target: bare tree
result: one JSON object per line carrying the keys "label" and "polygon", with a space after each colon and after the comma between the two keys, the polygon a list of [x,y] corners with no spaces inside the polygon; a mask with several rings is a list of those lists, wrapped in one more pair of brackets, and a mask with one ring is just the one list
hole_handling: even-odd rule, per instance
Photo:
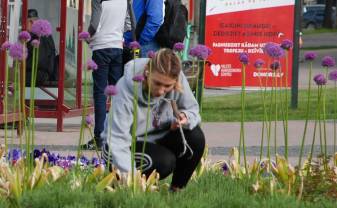
{"label": "bare tree", "polygon": [[332,14],[333,0],[326,0],[325,3],[326,1],[325,6],[326,4],[325,8],[323,24],[324,29],[325,28],[333,28],[333,22],[331,16],[332,18]]}

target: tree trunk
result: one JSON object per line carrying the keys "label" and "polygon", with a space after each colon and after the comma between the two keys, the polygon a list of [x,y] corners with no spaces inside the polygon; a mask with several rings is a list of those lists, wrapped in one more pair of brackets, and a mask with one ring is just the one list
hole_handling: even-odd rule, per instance
{"label": "tree trunk", "polygon": [[323,23],[323,27],[326,28],[331,28],[332,30],[333,26],[333,22],[331,16],[332,18],[332,12],[333,0],[326,0],[325,12],[323,13],[325,13]]}

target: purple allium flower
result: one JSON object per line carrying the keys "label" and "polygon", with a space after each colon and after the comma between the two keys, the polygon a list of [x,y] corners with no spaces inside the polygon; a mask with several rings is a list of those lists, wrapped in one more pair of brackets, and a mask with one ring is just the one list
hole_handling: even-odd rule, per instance
{"label": "purple allium flower", "polygon": [[40,42],[38,39],[34,39],[33,41],[32,39],[31,45],[36,48],[39,48]]}
{"label": "purple allium flower", "polygon": [[28,42],[31,38],[31,37],[30,33],[26,31],[21,31],[23,32],[20,32],[19,36],[19,40],[24,42]]}
{"label": "purple allium flower", "polygon": [[33,33],[39,37],[44,36],[48,36],[52,34],[52,28],[50,23],[49,22],[49,21],[41,19],[35,20],[32,26],[32,33]]}
{"label": "purple allium flower", "polygon": [[79,41],[80,39],[81,41],[90,39],[90,34],[88,32],[82,31],[84,32],[79,33],[78,37]]}
{"label": "purple allium flower", "polygon": [[317,85],[325,85],[327,81],[323,74],[318,74],[316,75],[315,75],[313,79]]}
{"label": "purple allium flower", "polygon": [[274,70],[278,70],[280,67],[280,62],[278,61],[274,61],[274,62],[270,64],[270,69]]}
{"label": "purple allium flower", "polygon": [[87,61],[87,69],[90,70],[95,70],[93,71],[97,70],[98,66],[97,65],[94,61],[90,59],[90,60]]}
{"label": "purple allium flower", "polygon": [[254,64],[254,67],[258,69],[262,68],[262,66],[266,63],[261,59],[257,59]]}
{"label": "purple allium flower", "polygon": [[93,125],[94,121],[93,117],[91,115],[87,115],[85,121],[87,126],[89,126]]}
{"label": "purple allium flower", "polygon": [[183,51],[185,46],[182,42],[178,42],[174,44],[173,49],[174,51],[179,52]]}
{"label": "purple allium flower", "polygon": [[333,57],[329,56],[325,56],[324,58],[323,56],[322,62],[323,63],[321,63],[323,67],[331,67],[335,66],[335,59]]}
{"label": "purple allium flower", "polygon": [[282,47],[284,50],[288,50],[292,48],[293,46],[293,42],[292,41],[288,39],[284,39],[281,43],[280,47],[281,45],[281,49]]}
{"label": "purple allium flower", "polygon": [[145,78],[144,75],[140,74],[142,75],[136,75],[131,79],[136,82],[140,82],[144,81]]}
{"label": "purple allium flower", "polygon": [[108,85],[105,89],[104,94],[107,96],[113,96],[117,94],[117,88],[113,85]]}
{"label": "purple allium flower", "polygon": [[312,61],[317,57],[317,53],[310,51],[308,52],[307,52],[304,54],[305,60]]}
{"label": "purple allium flower", "polygon": [[152,58],[155,57],[155,52],[151,50],[147,53],[148,58]]}
{"label": "purple allium flower", "polygon": [[280,47],[280,45],[275,43],[270,42],[266,44],[264,48],[264,52],[270,56],[270,57],[274,58],[278,58],[283,57],[285,53],[283,48]]}
{"label": "purple allium flower", "polygon": [[22,60],[27,58],[27,49],[24,50],[24,49],[23,45],[19,43],[16,43],[11,45],[9,50],[9,54],[14,60],[18,60],[22,61]]}
{"label": "purple allium flower", "polygon": [[1,50],[8,50],[10,48],[11,44],[10,45],[9,41],[5,41],[1,46]]}
{"label": "purple allium flower", "polygon": [[189,55],[191,55],[193,57],[197,57],[199,59],[205,60],[209,57],[208,56],[212,54],[212,53],[211,49],[204,45],[198,44],[198,45],[190,49],[192,50],[189,51]]}
{"label": "purple allium flower", "polygon": [[140,48],[140,44],[136,41],[132,41],[131,43],[130,41],[129,48],[131,48],[132,50],[139,49]]}
{"label": "purple allium flower", "polygon": [[239,59],[242,64],[247,65],[249,61],[249,58],[247,53],[240,53],[239,55]]}
{"label": "purple allium flower", "polygon": [[334,70],[330,72],[329,75],[329,80],[336,81],[337,81],[337,70]]}

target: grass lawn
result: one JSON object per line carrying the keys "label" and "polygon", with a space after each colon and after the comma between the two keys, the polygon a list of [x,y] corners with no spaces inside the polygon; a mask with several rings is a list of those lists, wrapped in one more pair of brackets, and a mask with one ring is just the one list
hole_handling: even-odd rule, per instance
{"label": "grass lawn", "polygon": [[[165,191],[150,193],[139,193],[134,195],[128,190],[119,190],[115,192],[95,192],[93,187],[88,187],[80,189],[72,190],[66,178],[52,186],[45,186],[39,189],[29,192],[25,192],[20,202],[20,207],[49,208],[56,208],[61,207],[65,208],[76,207],[87,208],[96,207],[101,208],[105,207],[109,208],[116,207],[141,208],[143,207],[150,208],[164,208],[168,207],[191,208],[198,208],[247,207],[253,208],[270,207],[336,207],[336,203],[328,199],[324,199],[318,196],[313,202],[305,201],[297,202],[295,197],[276,193],[274,195],[266,194],[253,194],[251,188],[254,181],[250,179],[234,180],[229,177],[223,176],[221,172],[207,172],[197,181],[191,181],[187,188],[177,193],[172,193]],[[0,201],[0,207],[8,207],[5,203]]]}
{"label": "grass lawn", "polygon": [[[203,122],[215,122],[236,121],[240,121],[241,111],[241,101],[240,94],[236,94],[234,95],[228,95],[213,97],[208,97],[204,98],[202,116]],[[263,104],[260,92],[251,92],[246,94],[246,116],[245,114],[246,121],[261,121],[263,118]],[[305,119],[306,104],[307,100],[308,90],[299,90],[298,99],[298,109],[291,109],[289,106],[289,120],[301,120]],[[333,112],[334,112],[334,88],[328,88],[326,92],[326,118],[331,119],[335,117]],[[312,90],[310,104],[311,105],[310,112],[310,119],[314,119],[316,111],[317,105],[317,86]],[[282,120],[280,101],[278,103],[278,120]],[[267,104],[267,109],[269,109],[270,97],[270,92],[267,92],[266,102]],[[290,89],[288,95],[289,102],[290,104]],[[274,112],[272,115],[272,120],[274,117]],[[280,97],[278,92],[278,99]]]}

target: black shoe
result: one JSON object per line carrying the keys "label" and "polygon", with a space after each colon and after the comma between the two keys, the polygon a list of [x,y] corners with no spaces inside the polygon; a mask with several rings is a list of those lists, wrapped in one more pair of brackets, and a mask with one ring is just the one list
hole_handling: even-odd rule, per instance
{"label": "black shoe", "polygon": [[96,150],[96,144],[97,146],[97,150],[101,150],[101,149],[103,145],[103,143],[101,139],[93,138],[95,139],[92,139],[86,144],[81,145],[81,149],[86,150]]}

